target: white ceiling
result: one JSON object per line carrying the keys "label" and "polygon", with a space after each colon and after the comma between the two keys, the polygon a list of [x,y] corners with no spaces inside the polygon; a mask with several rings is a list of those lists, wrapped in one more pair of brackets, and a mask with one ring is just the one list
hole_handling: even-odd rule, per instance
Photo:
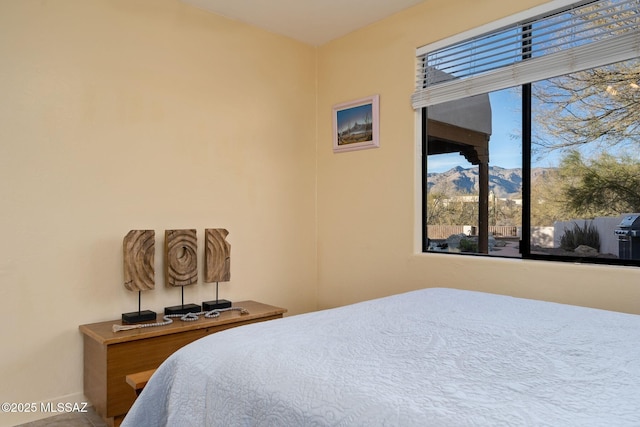
{"label": "white ceiling", "polygon": [[377,21],[425,0],[181,0],[184,2],[229,18],[253,25],[269,31],[287,36],[312,45],[320,45]]}

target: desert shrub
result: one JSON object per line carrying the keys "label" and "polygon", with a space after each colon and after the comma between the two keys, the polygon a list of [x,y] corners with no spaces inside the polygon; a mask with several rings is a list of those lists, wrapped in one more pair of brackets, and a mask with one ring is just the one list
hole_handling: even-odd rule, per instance
{"label": "desert shrub", "polygon": [[568,251],[574,251],[579,245],[584,245],[600,250],[600,240],[597,228],[590,223],[585,223],[584,227],[581,227],[575,222],[573,229],[565,230],[565,234],[561,237],[560,246],[561,248]]}
{"label": "desert shrub", "polygon": [[459,248],[461,252],[478,252],[478,246],[476,241],[468,239],[462,238],[464,239],[461,239],[459,244]]}

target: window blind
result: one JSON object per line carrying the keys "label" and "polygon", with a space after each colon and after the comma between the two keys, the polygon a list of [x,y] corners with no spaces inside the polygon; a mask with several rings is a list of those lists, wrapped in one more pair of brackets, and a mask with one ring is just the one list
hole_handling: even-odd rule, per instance
{"label": "window blind", "polygon": [[422,49],[418,49],[416,90],[412,96],[413,108],[419,108],[502,89],[630,59],[640,57],[640,0],[597,0],[579,3],[536,17],[532,17],[491,32],[427,52]]}

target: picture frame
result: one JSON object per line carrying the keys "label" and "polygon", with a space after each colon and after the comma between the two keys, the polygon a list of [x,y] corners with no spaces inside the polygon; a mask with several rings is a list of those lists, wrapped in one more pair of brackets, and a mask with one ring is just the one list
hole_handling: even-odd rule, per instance
{"label": "picture frame", "polygon": [[334,105],[333,108],[333,152],[336,153],[348,151],[360,150],[379,147],[379,95],[377,94],[371,96],[355,100]]}

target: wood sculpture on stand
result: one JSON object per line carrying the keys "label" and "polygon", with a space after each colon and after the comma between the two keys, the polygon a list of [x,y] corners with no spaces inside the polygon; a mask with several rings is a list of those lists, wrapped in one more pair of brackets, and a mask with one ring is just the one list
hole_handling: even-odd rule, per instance
{"label": "wood sculpture on stand", "polygon": [[197,234],[195,229],[188,230],[165,230],[165,277],[166,285],[170,287],[181,287],[182,293],[182,301],[181,305],[165,307],[164,311],[166,315],[176,314],[197,313],[201,312],[201,307],[196,304],[184,304],[184,286],[196,284],[198,280],[197,261]]}
{"label": "wood sculpture on stand", "polygon": [[130,230],[123,240],[124,276],[124,287],[130,291],[138,292],[138,312],[122,313],[122,323],[138,323],[156,319],[156,313],[149,310],[141,310],[141,292],[155,289],[155,271],[154,267],[155,249],[155,230]]}
{"label": "wood sculpture on stand", "polygon": [[202,302],[203,310],[206,311],[231,307],[232,303],[227,300],[218,298],[218,286],[221,281],[225,282],[230,280],[230,245],[225,239],[228,234],[227,229],[205,229],[205,250],[204,254],[205,260],[205,277],[204,281],[207,283],[216,283],[216,299],[212,301]]}

